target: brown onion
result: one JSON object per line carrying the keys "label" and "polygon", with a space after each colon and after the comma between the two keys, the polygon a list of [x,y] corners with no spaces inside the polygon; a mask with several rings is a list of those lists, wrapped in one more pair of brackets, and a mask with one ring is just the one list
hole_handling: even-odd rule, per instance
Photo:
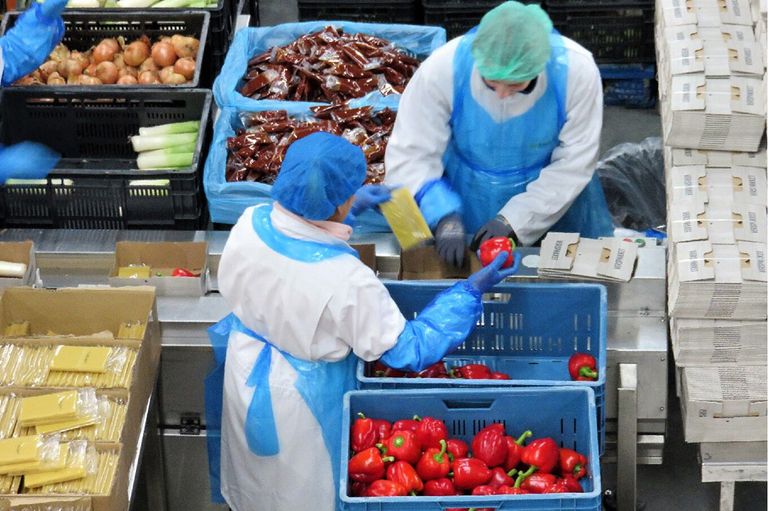
{"label": "brown onion", "polygon": [[61,77],[57,71],[58,66],[57,62],[53,60],[49,60],[40,66],[39,70],[41,74],[41,79],[47,80],[53,73],[58,74],[60,79]]}
{"label": "brown onion", "polygon": [[153,71],[144,71],[139,74],[138,83],[141,84],[160,84],[157,72]]}
{"label": "brown onion", "polygon": [[139,69],[139,73],[143,72],[144,71],[153,71],[158,72],[160,69],[153,59],[149,58],[148,58],[140,65]]}
{"label": "brown onion", "polygon": [[114,84],[118,79],[118,71],[117,67],[114,63],[110,62],[101,62],[96,68],[95,75],[102,83],[107,84]]}
{"label": "brown onion", "polygon": [[58,68],[59,73],[64,77],[74,77],[78,76],[82,74],[85,66],[79,61],[71,58],[64,61],[63,72],[61,67]]}
{"label": "brown onion", "polygon": [[70,54],[70,59],[74,59],[82,64],[83,69],[90,65],[91,63],[89,56],[87,54],[76,51],[72,51]]}
{"label": "brown onion", "polygon": [[177,34],[172,37],[171,40],[175,53],[181,58],[196,58],[199,48],[200,41],[193,37],[186,37]]}
{"label": "brown onion", "polygon": [[173,46],[170,43],[160,42],[153,45],[151,53],[152,58],[159,67],[163,68],[173,65],[177,59],[177,56]]}
{"label": "brown onion", "polygon": [[126,65],[124,61],[124,57],[122,53],[118,53],[114,55],[113,62],[117,67],[118,69],[122,69],[126,67]]}
{"label": "brown onion", "polygon": [[126,75],[122,76],[118,79],[117,84],[122,85],[134,85],[138,83],[138,81],[136,77],[129,75]]}
{"label": "brown onion", "polygon": [[121,49],[121,47],[117,40],[112,38],[108,38],[103,40],[98,44],[103,45],[105,45],[111,48],[112,48],[115,53],[119,52]]}
{"label": "brown onion", "polygon": [[57,72],[53,72],[48,76],[47,81],[47,85],[56,86],[66,85],[66,80]]}
{"label": "brown onion", "polygon": [[103,83],[96,77],[84,75],[80,75],[78,78],[77,83],[81,85],[87,85],[85,86],[96,85],[100,85]]}
{"label": "brown onion", "polygon": [[179,58],[174,65],[174,72],[184,76],[187,80],[191,80],[194,75],[196,66],[195,61],[190,58],[186,57],[184,58]]}
{"label": "brown onion", "polygon": [[125,63],[130,66],[140,66],[150,55],[150,51],[148,45],[141,41],[135,41],[127,46],[125,49],[123,58]]}
{"label": "brown onion", "polygon": [[96,74],[96,70],[97,64],[93,63],[84,69],[82,74],[84,74],[88,76],[95,76]]}
{"label": "brown onion", "polygon": [[112,61],[116,54],[116,50],[115,50],[108,44],[103,41],[103,42],[96,46],[92,54],[94,64],[100,64],[101,62]]}
{"label": "brown onion", "polygon": [[119,68],[118,72],[118,76],[119,78],[125,76],[131,76],[135,78],[138,78],[138,69],[134,67],[122,67],[124,68]]}
{"label": "brown onion", "polygon": [[62,44],[58,44],[54,49],[50,55],[51,60],[58,62],[60,62],[69,58],[70,52],[68,48]]}

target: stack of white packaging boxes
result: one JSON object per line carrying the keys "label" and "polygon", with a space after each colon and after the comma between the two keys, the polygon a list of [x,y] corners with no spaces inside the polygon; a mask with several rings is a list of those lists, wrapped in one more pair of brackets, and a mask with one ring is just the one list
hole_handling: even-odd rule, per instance
{"label": "stack of white packaging boxes", "polygon": [[656,29],[659,90],[664,137],[669,247],[668,305],[673,353],[678,370],[677,388],[681,401],[686,442],[765,441],[766,427],[768,332],[766,325],[768,298],[766,263],[766,155],[764,141],[766,125],[765,64],[766,0],[656,0]]}

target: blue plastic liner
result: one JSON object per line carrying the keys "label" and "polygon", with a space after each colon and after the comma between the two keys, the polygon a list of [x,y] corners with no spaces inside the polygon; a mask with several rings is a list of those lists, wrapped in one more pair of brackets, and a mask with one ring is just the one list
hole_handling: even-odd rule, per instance
{"label": "blue plastic liner", "polygon": [[[226,182],[226,164],[228,153],[226,145],[227,139],[235,135],[235,131],[242,126],[239,109],[225,108],[220,113],[214,127],[213,138],[205,164],[203,182],[208,202],[211,220],[216,223],[234,224],[246,208],[254,205],[273,202],[271,198],[271,185],[257,182]],[[275,110],[286,110],[290,115],[309,119],[313,116],[307,103],[263,101],[253,102],[255,106],[247,111],[252,112]],[[388,232],[390,229],[383,216],[376,212],[368,211],[356,217],[355,231],[359,233],[374,232]],[[377,110],[389,106],[386,101],[381,101],[373,109]],[[361,99],[349,103],[352,107],[363,104]]]}
{"label": "blue plastic liner", "polygon": [[[284,108],[285,101],[269,100],[256,100],[242,96],[239,92],[250,59],[272,47],[288,44],[303,35],[320,31],[329,24],[343,29],[348,33],[363,33],[387,39],[391,41],[398,47],[408,51],[420,59],[424,59],[446,42],[446,34],[444,29],[440,27],[409,25],[365,23],[346,21],[312,21],[314,22],[289,23],[270,27],[250,28],[238,30],[228,52],[222,69],[214,84],[214,96],[218,107],[233,107],[245,111],[252,110],[258,104],[267,103],[267,110]],[[320,103],[294,102],[298,108],[306,108]]]}
{"label": "blue plastic liner", "polygon": [[[483,311],[477,326],[464,344],[444,359],[448,368],[471,363],[483,363],[495,371],[505,372],[511,376],[511,380],[474,380],[458,379],[369,377],[365,375],[365,362],[359,361],[357,371],[357,378],[362,389],[453,387],[481,387],[560,386],[588,387],[593,389],[597,406],[597,422],[600,452],[605,450],[605,391],[607,352],[607,292],[604,286],[597,284],[548,284],[502,284],[493,289],[492,301],[484,300]],[[431,281],[389,281],[384,284],[405,317],[414,318],[437,294],[454,283]],[[576,352],[589,353],[598,360],[598,380],[593,382],[572,381],[568,371],[568,359]]]}
{"label": "blue plastic liner", "polygon": [[[491,508],[495,511],[581,510],[600,511],[602,491],[595,414],[594,394],[589,387],[530,388],[483,389],[444,389],[353,391],[345,394],[343,411],[340,496],[347,511],[442,511],[448,508]],[[507,434],[517,436],[527,429],[531,429],[535,437],[551,437],[562,447],[572,448],[587,456],[589,475],[580,480],[585,493],[433,497],[398,497],[364,498],[347,496],[350,426],[359,411],[371,418],[379,418],[392,421],[411,417],[415,415],[435,417],[445,422],[449,436],[469,442],[480,429],[491,423],[504,423]]]}

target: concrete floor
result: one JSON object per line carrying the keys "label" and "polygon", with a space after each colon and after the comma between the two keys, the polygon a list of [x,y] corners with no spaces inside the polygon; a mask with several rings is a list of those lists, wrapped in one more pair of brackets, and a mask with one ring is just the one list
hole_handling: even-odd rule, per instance
{"label": "concrete floor", "polygon": [[[698,444],[688,444],[684,442],[678,398],[671,394],[669,403],[668,433],[664,456],[664,464],[659,466],[639,466],[638,471],[638,498],[645,503],[647,511],[689,510],[702,511],[717,510],[719,506],[719,485],[711,483],[702,484],[698,458]],[[656,109],[627,109],[622,107],[610,106],[604,108],[604,120],[600,155],[617,144],[628,142],[639,142],[648,136],[661,136],[660,118]],[[766,496],[766,483],[737,483],[736,488],[735,511],[765,511],[768,507],[768,500]],[[296,0],[260,0],[260,10],[261,24],[265,26],[279,23],[295,21],[298,17]],[[604,484],[606,488],[615,487],[615,465],[603,465]],[[674,392],[674,374],[670,371],[669,389]]]}

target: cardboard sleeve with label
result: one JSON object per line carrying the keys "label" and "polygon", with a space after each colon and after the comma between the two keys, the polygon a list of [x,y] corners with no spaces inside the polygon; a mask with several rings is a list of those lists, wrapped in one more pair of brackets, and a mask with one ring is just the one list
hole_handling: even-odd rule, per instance
{"label": "cardboard sleeve with label", "polygon": [[0,242],[0,262],[5,262],[18,264],[22,264],[26,266],[23,275],[11,277],[11,276],[0,277],[0,290],[9,287],[34,285],[36,279],[37,269],[34,249],[34,245],[32,241],[23,241],[21,242]]}
{"label": "cardboard sleeve with label", "polygon": [[656,10],[658,22],[665,27],[688,25],[696,25],[700,27],[718,27],[722,25],[735,25],[750,26],[754,24],[749,0],[657,0]]}
{"label": "cardboard sleeve with label", "polygon": [[668,232],[670,241],[675,243],[702,240],[707,240],[714,244],[727,244],[742,241],[759,242],[765,240],[767,235],[766,224],[766,206],[739,202],[729,199],[713,198],[706,202],[700,198],[686,201],[675,201],[669,206],[668,217]]}
{"label": "cardboard sleeve with label", "polygon": [[665,144],[664,153],[665,168],[669,169],[673,167],[698,165],[700,166],[726,168],[735,166],[744,167],[755,167],[765,169],[768,165],[765,147],[756,152],[740,152],[724,151],[702,150],[687,148],[674,148]]}
{"label": "cardboard sleeve with label", "polygon": [[678,367],[722,365],[764,365],[768,352],[766,341],[768,337],[768,323],[764,321],[713,320],[699,319],[682,319],[673,317],[670,321],[670,334],[675,362]]}
{"label": "cardboard sleeve with label", "polygon": [[709,78],[729,77],[733,75],[740,75],[761,77],[764,71],[764,55],[760,44],[754,41],[750,42],[741,42],[734,40],[726,41],[719,38],[705,40],[699,39],[667,40],[664,49],[663,65],[659,70],[664,72],[664,82],[669,83],[671,77],[688,74],[700,73]]}
{"label": "cardboard sleeve with label", "polygon": [[618,238],[603,238],[599,240],[583,238],[577,233],[561,233],[549,232],[542,242],[538,270],[538,275],[553,278],[584,278],[601,281],[621,281],[626,282],[631,279],[637,258],[638,244]]}
{"label": "cardboard sleeve with label", "polygon": [[666,175],[667,179],[667,194],[671,208],[682,202],[701,202],[706,203],[711,201],[724,202],[741,205],[765,206],[767,202],[766,191],[767,184],[765,168],[735,166],[728,168],[716,168],[703,165],[688,165],[668,168]]}

